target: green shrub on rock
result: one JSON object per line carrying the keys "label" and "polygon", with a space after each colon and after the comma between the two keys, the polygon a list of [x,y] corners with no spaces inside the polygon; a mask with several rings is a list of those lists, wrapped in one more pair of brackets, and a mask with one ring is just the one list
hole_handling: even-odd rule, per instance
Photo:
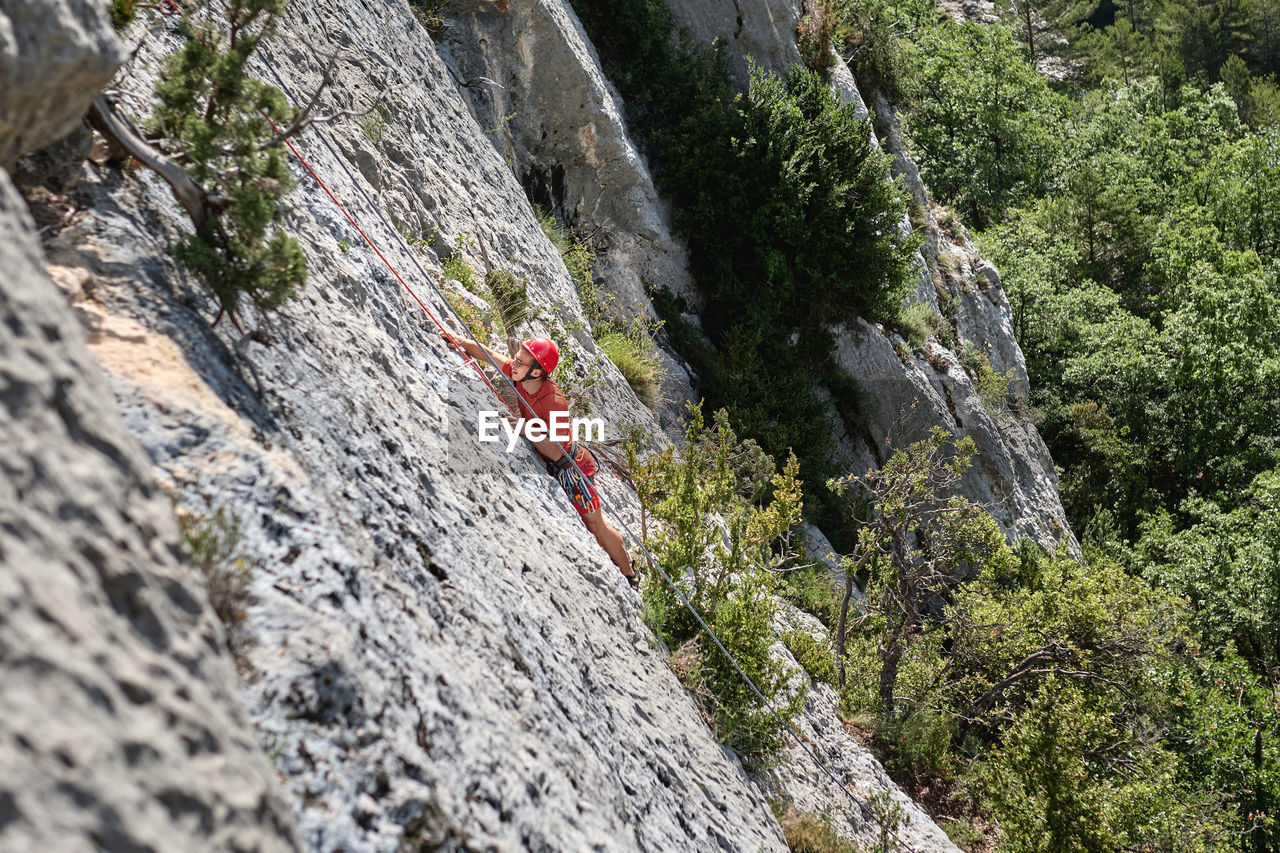
{"label": "green shrub on rock", "polygon": [[200,276],[219,302],[220,310],[236,318],[241,295],[246,296],[262,311],[275,309],[292,297],[307,277],[305,259],[297,242],[278,227],[283,217],[279,202],[295,185],[282,146],[270,144],[275,134],[271,124],[286,128],[298,117],[280,90],[249,77],[245,66],[263,38],[271,33],[285,0],[229,0],[225,10],[228,32],[211,23],[184,28],[188,37],[184,47],[167,59],[156,90],[157,104],[149,124],[152,133],[208,196],[210,214],[196,232],[182,238],[173,250],[179,262]]}
{"label": "green shrub on rock", "polygon": [[114,28],[118,31],[124,31],[136,16],[137,0],[111,0],[110,11],[110,17]]}
{"label": "green shrub on rock", "polygon": [[830,650],[824,642],[819,641],[805,631],[793,631],[783,634],[781,638],[798,662],[805,670],[812,680],[834,686],[837,682],[836,668]]}
{"label": "green shrub on rock", "polygon": [[836,59],[833,49],[839,14],[835,4],[817,0],[805,0],[802,7],[803,13],[796,27],[796,43],[804,65],[815,71],[822,71],[833,66]]}
{"label": "green shrub on rock", "polygon": [[[774,553],[780,539],[800,519],[801,498],[794,457],[772,479],[772,498],[761,507],[741,498],[741,487],[733,467],[740,444],[723,417],[708,440],[700,407],[691,407],[683,454],[671,448],[640,462],[634,444],[627,454],[645,514],[645,544],[783,720],[790,720],[804,706],[805,689],[794,690],[788,685],[794,673],[768,654],[774,640],[771,623],[775,610],[773,566],[786,556]],[[699,645],[698,676],[719,737],[750,764],[762,764],[781,743],[782,727],[713,642],[705,638]],[[700,627],[671,587],[657,581],[645,587],[646,612],[661,620],[652,626],[672,649],[699,635]]]}
{"label": "green shrub on rock", "polygon": [[738,313],[707,312],[739,324],[744,317],[775,323],[779,329],[806,331],[821,323],[861,316],[884,320],[895,315],[908,278],[911,238],[897,230],[906,213],[905,194],[888,177],[889,158],[874,145],[867,120],[858,117],[852,104],[841,105],[818,74],[796,67],[783,79],[754,67],[748,92],[733,102],[715,136],[691,127],[671,144],[670,184],[676,201],[675,223],[689,240],[694,273],[713,304]]}

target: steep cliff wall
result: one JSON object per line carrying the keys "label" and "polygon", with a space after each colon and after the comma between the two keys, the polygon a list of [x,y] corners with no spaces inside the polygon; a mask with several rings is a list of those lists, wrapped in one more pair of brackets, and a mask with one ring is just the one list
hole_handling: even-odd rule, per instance
{"label": "steep cliff wall", "polygon": [[[303,239],[313,274],[305,294],[268,326],[275,344],[240,346],[230,325],[208,328],[209,308],[164,251],[186,223],[151,175],[90,168],[80,189],[93,202],[52,241],[53,261],[81,286],[79,303],[95,351],[110,372],[127,421],[188,507],[221,507],[241,519],[242,551],[255,562],[246,660],[253,675],[245,694],[260,735],[296,805],[305,844],[312,850],[394,850],[403,845],[513,849],[676,849],[720,843],[731,849],[780,849],[783,843],[764,800],[714,740],[658,653],[649,648],[630,590],[527,458],[477,443],[476,414],[496,403],[444,347],[310,181],[299,189],[289,227]],[[532,216],[519,183],[487,143],[407,8],[320,3],[299,8],[273,52],[287,82],[306,86],[311,53],[287,46],[324,43],[336,29],[365,50],[337,75],[336,98],[359,99],[358,89],[393,65],[421,82],[398,90],[393,119],[375,144],[353,125],[333,136],[383,202],[413,228],[481,232],[494,259],[532,276],[536,304],[578,316],[569,276]],[[313,137],[307,153],[367,224],[372,218],[334,158]],[[148,62],[173,44],[160,32],[127,84],[140,100],[149,87]],[[619,418],[644,416],[631,396],[628,402],[595,401]]]}
{"label": "steep cliff wall", "polygon": [[[919,253],[921,275],[914,301],[928,305],[950,323],[956,343],[951,348],[932,338],[923,350],[906,353],[901,336],[858,322],[839,345],[839,361],[872,392],[863,396],[864,452],[881,459],[886,451],[882,436],[892,436],[898,443],[939,423],[954,434],[973,437],[977,451],[960,487],[964,495],[984,506],[1011,537],[1026,537],[1051,551],[1060,546],[1079,557],[1079,546],[1067,523],[1057,490],[1057,471],[1027,405],[1029,386],[1025,360],[1014,335],[1011,310],[995,266],[980,257],[978,249],[960,221],[934,205],[905,146],[895,110],[878,91],[871,98],[873,125],[885,150],[894,157],[894,171],[911,195],[916,216],[912,226],[924,237]],[[961,353],[987,366],[990,375],[1007,379],[1007,400],[984,400],[973,371],[963,369]]]}
{"label": "steep cliff wall", "polygon": [[[697,299],[686,265],[684,247],[672,237],[667,217],[646,166],[628,134],[621,107],[568,3],[476,0],[457,0],[446,7],[448,20],[439,45],[440,56],[459,87],[458,91],[491,145],[506,160],[533,202],[554,213],[591,244],[599,259],[598,275],[604,287],[616,298],[615,311],[625,318],[657,319],[649,300],[654,289],[665,289]],[[679,361],[664,353],[668,373],[657,415],[672,438],[681,435],[677,425],[691,392],[688,375]]]}
{"label": "steep cliff wall", "polygon": [[[305,295],[269,324],[272,347],[244,341],[227,324],[209,329],[210,306],[168,257],[166,248],[187,225],[164,187],[148,174],[88,166],[76,191],[86,209],[49,240],[52,268],[72,292],[94,352],[110,373],[125,418],[184,507],[199,512],[228,511],[241,521],[240,553],[255,569],[244,659],[251,679],[245,693],[260,738],[290,792],[308,849],[391,850],[403,845],[513,849],[781,849],[782,839],[762,796],[714,739],[642,627],[632,594],[530,462],[475,441],[475,413],[495,403],[457,364],[311,182],[300,187],[289,226],[306,246],[313,277]],[[451,77],[405,9],[332,3],[298,8],[274,54],[288,84],[306,87],[319,60],[295,46],[335,38],[366,49],[339,71],[334,97],[356,103],[391,66],[418,82],[397,90],[393,120],[375,143],[353,121],[333,137],[366,186],[413,232],[480,233],[495,261],[532,277],[535,303],[566,318],[581,318],[569,277],[532,217],[521,186],[468,113]],[[175,43],[161,26],[124,83],[124,103],[144,112],[156,58]],[[333,156],[317,144],[308,152],[366,223],[372,219]],[[593,401],[614,418],[656,425],[629,393]],[[614,373],[604,385],[614,395],[626,384]],[[606,494],[621,500],[618,484],[606,481]]]}
{"label": "steep cliff wall", "polygon": [[[73,215],[45,232],[49,269],[66,290],[132,435],[150,457],[151,471],[186,512],[235,516],[254,598],[243,633],[243,694],[258,742],[273,764],[308,849],[767,849],[786,847],[764,797],[782,790],[803,807],[831,814],[846,835],[871,844],[878,829],[794,747],[768,779],[751,779],[709,731],[640,620],[637,601],[545,475],[526,458],[476,440],[476,415],[496,402],[435,335],[432,326],[308,176],[288,200],[288,228],[302,243],[312,275],[301,297],[261,324],[267,345],[224,322],[212,328],[213,302],[171,258],[167,249],[190,225],[164,185],[148,172],[99,164],[79,166]],[[363,109],[386,86],[388,111],[375,130],[358,116],[338,121],[299,139],[306,156],[436,313],[445,311],[416,266],[433,276],[454,252],[527,275],[538,315],[522,332],[585,321],[571,278],[534,218],[528,197],[550,204],[601,250],[604,280],[631,315],[648,315],[650,285],[691,293],[682,253],[608,85],[566,2],[455,0],[442,43],[436,44],[405,5],[354,0],[296,0],[254,72],[271,82],[276,72],[297,99],[314,90],[331,55],[337,68],[322,109]],[[889,421],[927,389],[947,388],[961,421],[981,422],[971,381],[957,368],[950,384],[896,358],[891,332],[852,329],[841,352]],[[816,687],[800,728],[840,779],[862,797],[885,790],[913,817],[902,833],[915,850],[955,849],[842,729],[830,691]],[[689,388],[677,379],[667,388],[671,406],[657,416],[640,403],[585,330],[570,345],[601,376],[590,401],[613,437],[624,422],[659,431]],[[739,2],[701,7],[707,28],[733,8],[739,59],[758,50],[780,68],[793,56],[794,7]],[[257,825],[229,805],[210,809],[214,847],[252,826],[263,848],[291,842],[290,818],[279,814],[261,756],[250,756],[237,790],[253,792]],[[154,13],[128,32],[143,46],[119,82],[123,110],[146,116],[159,60],[180,43],[174,19]],[[250,750],[224,656],[192,672],[210,684],[172,690],[182,701],[213,691],[210,729],[230,757]],[[870,416],[847,443],[849,459],[864,462],[881,450]],[[161,519],[127,551],[173,551],[174,524]],[[169,570],[190,584],[189,571],[162,554],[137,583],[166,585]],[[635,516],[634,496],[606,471],[602,489],[629,519]],[[221,649],[202,594],[185,617]],[[991,444],[992,463],[1006,479],[1024,475],[1004,445]],[[998,281],[991,281],[970,313],[999,312]],[[1013,504],[1010,524],[1042,525],[1041,509]],[[209,802],[223,785],[194,774],[198,802]],[[175,805],[169,815],[197,834],[206,826]],[[396,232],[424,240],[438,230],[445,239],[406,248]],[[150,660],[147,650],[120,650],[121,660]],[[1009,427],[994,427],[992,442],[1008,442]],[[191,769],[160,751],[177,774]],[[102,736],[127,755],[116,731]],[[940,390],[933,413],[950,411]],[[845,74],[845,96],[861,97]]]}

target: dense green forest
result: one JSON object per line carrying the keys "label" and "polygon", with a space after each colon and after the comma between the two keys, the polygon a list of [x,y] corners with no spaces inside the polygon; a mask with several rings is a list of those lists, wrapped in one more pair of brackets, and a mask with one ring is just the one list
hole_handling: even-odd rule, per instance
{"label": "dense green forest", "polygon": [[[1271,0],[1089,2],[1013,0],[997,3],[999,22],[957,23],[928,0],[807,0],[797,35],[805,63],[781,80],[756,71],[746,92],[733,93],[722,54],[680,34],[662,0],[575,0],[686,239],[706,305],[703,334],[681,324],[675,300],[658,295],[672,340],[700,372],[707,401],[777,460],[798,454],[806,512],[828,529],[870,597],[861,612],[840,614],[839,594],[799,571],[778,585],[832,628],[834,652],[796,651],[809,673],[837,671],[846,718],[871,732],[875,747],[902,784],[922,795],[956,841],[969,848],[1017,851],[1270,850],[1280,848],[1280,91],[1280,2]],[[935,201],[958,214],[1002,273],[1032,383],[1028,407],[1060,468],[1060,496],[1086,553],[1082,561],[993,538],[989,517],[947,492],[971,450],[942,433],[920,438],[868,477],[841,480],[826,461],[825,407],[856,419],[857,394],[827,367],[832,343],[823,329],[853,313],[896,325],[914,243],[887,227],[908,209],[904,193],[884,178],[888,157],[867,141],[867,126],[829,95],[822,78],[837,55],[849,63],[865,93],[880,89],[903,117],[907,144]],[[833,389],[830,403],[802,393],[816,379]],[[904,529],[930,544],[927,553],[900,545]]]}
{"label": "dense green forest", "polygon": [[[1083,534],[1091,592],[1072,588],[1067,566],[1051,606],[1066,609],[1089,601],[1126,608],[1135,620],[1153,619],[1139,633],[1151,659],[1113,681],[1130,694],[1123,702],[1085,681],[1048,672],[1024,705],[967,767],[988,801],[983,808],[1028,839],[1008,838],[1008,849],[1275,849],[1277,842],[1277,681],[1280,673],[1280,283],[1280,92],[1276,85],[1280,3],[1103,4],[1013,2],[1000,10],[1007,27],[939,22],[931,4],[888,6],[854,18],[849,41],[877,45],[854,53],[860,79],[885,81],[906,116],[910,144],[931,192],[978,230],[982,250],[1002,271],[1044,436],[1061,471],[1060,492],[1075,530]],[[958,594],[948,635],[960,632],[974,589]],[[1116,603],[1108,577],[1128,585],[1139,598]],[[1043,774],[1061,772],[1068,755],[1077,780],[1055,784]],[[958,657],[954,647],[948,655],[922,656],[924,669]],[[1073,723],[1043,715],[1074,704]],[[1001,613],[1002,635],[1011,634],[1017,613]],[[1123,743],[1124,759],[1105,753]]]}
{"label": "dense green forest", "polygon": [[[1160,843],[1144,831],[1116,837],[1169,849],[1276,849],[1277,684],[1280,673],[1280,257],[1280,49],[1280,3],[1253,3],[1080,5],[1014,2],[1001,11],[1008,26],[938,25],[931,7],[889,9],[888,49],[864,55],[864,71],[896,79],[915,154],[931,191],[979,230],[982,251],[1002,269],[1045,438],[1062,473],[1060,491],[1074,529],[1082,534],[1092,572],[1109,565],[1171,598],[1161,611],[1181,613],[1190,641],[1162,643],[1190,679],[1211,689],[1186,707],[1209,723],[1199,734],[1152,716],[1150,737],[1174,753],[1171,773],[1220,798],[1216,830],[1205,816],[1185,817],[1181,837]],[[1083,768],[1092,783],[1116,786],[1114,776],[1096,765]],[[1239,770],[1234,781],[1216,774],[1233,763]],[[1075,849],[1106,849],[1077,841]],[[996,813],[1018,811],[1007,802]]]}

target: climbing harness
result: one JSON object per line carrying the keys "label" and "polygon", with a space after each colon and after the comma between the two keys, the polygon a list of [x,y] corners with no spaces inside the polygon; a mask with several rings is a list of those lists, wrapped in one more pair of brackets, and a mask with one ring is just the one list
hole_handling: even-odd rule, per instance
{"label": "climbing harness", "polygon": [[[915,852],[897,833],[884,826],[871,808],[852,792],[821,759],[792,724],[783,718],[773,704],[769,702],[679,587],[612,505],[601,497],[603,506],[628,535],[643,551],[649,563],[672,589],[686,608],[758,699],[823,773],[873,822],[881,825],[906,853]],[[452,345],[475,370],[498,399],[518,418],[519,413],[498,391],[475,359],[469,357],[440,321],[370,238],[316,172],[289,138],[285,135],[281,140],[369,247]],[[312,124],[313,129],[353,186],[389,233],[394,235],[401,250],[436,294],[459,326],[470,333],[470,329],[445,298],[397,229],[391,226],[380,206],[374,202],[360,182],[352,174],[344,159],[320,127]],[[502,372],[498,364],[472,333],[468,336],[480,347],[487,360],[518,399],[528,405],[528,401],[516,384]],[[295,103],[297,99],[266,55],[264,46],[258,57],[288,100]],[[200,36],[175,0],[166,1],[181,16],[196,37]],[[566,454],[570,466],[578,477],[590,480],[572,457]],[[545,467],[545,461],[527,440],[524,445],[536,462]],[[634,587],[638,585],[639,571],[634,569],[636,581],[627,580]],[[271,120],[272,128],[280,135],[280,128]],[[554,351],[554,343],[542,338],[552,347],[549,353]]]}

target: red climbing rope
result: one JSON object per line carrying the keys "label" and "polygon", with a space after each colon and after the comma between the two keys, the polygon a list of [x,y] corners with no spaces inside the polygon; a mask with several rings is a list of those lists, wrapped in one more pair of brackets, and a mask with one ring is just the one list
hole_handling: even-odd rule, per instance
{"label": "red climbing rope", "polygon": [[[405,280],[391,262],[373,242],[334,194],[289,139],[285,139],[284,143],[293,155],[316,181],[374,253],[381,259],[388,269],[443,334],[447,335],[447,341],[463,356],[498,399],[502,401],[513,415],[518,417],[519,413],[504,399],[474,358],[469,357],[463,348],[454,340],[452,335]],[[268,117],[277,134],[281,133],[279,127]]]}
{"label": "red climbing rope", "polygon": [[[501,395],[475,359],[469,357],[446,328],[402,276],[396,268],[365,232],[342,203],[319,176],[308,161],[295,146],[292,140],[285,138],[284,143],[292,154],[317,183],[354,229],[435,325],[447,338],[448,343],[463,356],[498,399],[502,402],[516,418],[521,414]],[[167,0],[168,4],[183,20],[194,36],[208,48],[208,43],[194,26],[176,0]],[[273,119],[263,111],[263,115],[278,135],[283,133]]]}

